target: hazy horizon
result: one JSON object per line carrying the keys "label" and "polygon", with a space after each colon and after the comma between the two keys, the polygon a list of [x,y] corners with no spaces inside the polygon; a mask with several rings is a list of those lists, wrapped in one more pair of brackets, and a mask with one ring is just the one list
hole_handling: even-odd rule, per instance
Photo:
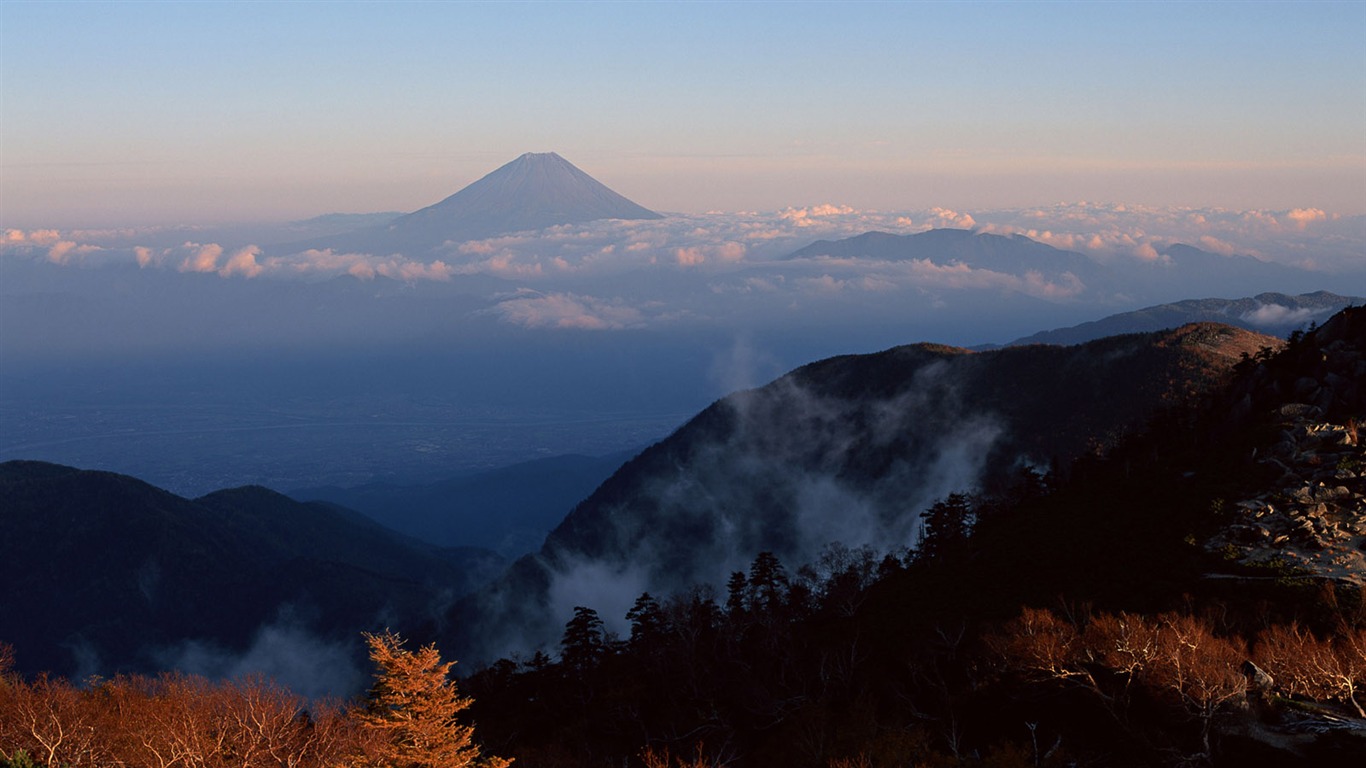
{"label": "hazy horizon", "polygon": [[1346,217],[1366,214],[1366,55],[1366,10],[1360,3],[996,3],[442,4],[45,3],[18,1],[0,6],[0,228],[55,229],[295,220],[332,212],[410,211],[431,204],[525,151],[557,151],[641,206],[667,212],[768,211],[825,205],[881,210],[1030,208],[1064,201],[1248,210],[1315,209]]}
{"label": "hazy horizon", "polygon": [[[1366,296],[1366,5],[1355,3],[524,3],[74,3],[17,1],[0,5],[0,459],[45,458],[144,474],[181,490],[244,482],[316,483],[477,468],[558,453],[626,450],[658,438],[712,400],[818,358],[922,341],[969,345],[1001,342],[1171,300],[1319,291]],[[520,227],[514,205],[506,232],[428,232],[426,242],[346,234],[442,201],[527,152],[555,152],[614,193],[665,217],[639,220],[584,218]],[[839,255],[801,250],[874,232],[893,234],[906,249]],[[1311,316],[1273,303],[1248,314],[1282,330]],[[915,250],[905,238],[942,229],[960,241]]]}

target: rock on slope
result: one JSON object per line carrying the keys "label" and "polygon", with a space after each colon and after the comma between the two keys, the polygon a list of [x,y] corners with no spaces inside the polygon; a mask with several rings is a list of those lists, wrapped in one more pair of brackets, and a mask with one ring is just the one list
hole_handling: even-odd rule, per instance
{"label": "rock on slope", "polygon": [[1334,580],[1360,587],[1366,584],[1366,449],[1359,432],[1366,423],[1366,311],[1358,309],[1340,313],[1308,338],[1294,336],[1285,354],[1298,364],[1291,376],[1265,366],[1252,371],[1236,398],[1235,414],[1258,425],[1254,450],[1258,468],[1265,479],[1261,488],[1231,502],[1226,524],[1205,546],[1233,563]]}

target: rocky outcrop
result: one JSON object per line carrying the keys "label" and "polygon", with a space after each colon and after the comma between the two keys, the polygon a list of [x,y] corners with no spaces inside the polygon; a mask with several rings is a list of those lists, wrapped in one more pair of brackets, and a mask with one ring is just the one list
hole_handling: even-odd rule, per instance
{"label": "rocky outcrop", "polygon": [[1338,424],[1318,420],[1322,414],[1318,407],[1296,402],[1279,409],[1283,420],[1280,438],[1260,461],[1281,473],[1272,489],[1235,503],[1232,521],[1206,544],[1208,549],[1245,564],[1279,567],[1359,585],[1366,584],[1366,452],[1360,442],[1356,423]]}
{"label": "rocky outcrop", "polygon": [[1360,432],[1366,419],[1366,315],[1362,310],[1348,310],[1303,338],[1292,338],[1286,355],[1297,359],[1293,370],[1279,371],[1266,367],[1252,371],[1250,388],[1242,398],[1242,409],[1261,412],[1262,436],[1254,455],[1269,479],[1262,490],[1229,505],[1230,520],[1206,544],[1206,549],[1242,565],[1271,566],[1279,572],[1319,577],[1361,586],[1366,585],[1366,452]]}

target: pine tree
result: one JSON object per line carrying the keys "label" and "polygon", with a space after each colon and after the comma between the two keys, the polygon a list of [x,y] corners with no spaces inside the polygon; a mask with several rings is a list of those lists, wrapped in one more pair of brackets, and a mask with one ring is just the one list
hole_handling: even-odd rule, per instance
{"label": "pine tree", "polygon": [[566,625],[562,640],[562,661],[566,667],[574,670],[581,671],[594,667],[606,653],[608,643],[603,623],[595,610],[581,606],[576,606],[574,616]]}
{"label": "pine tree", "polygon": [[765,551],[758,554],[751,565],[748,580],[749,605],[755,612],[763,614],[773,614],[782,608],[788,595],[789,583],[785,568],[773,553]]}
{"label": "pine tree", "polygon": [[647,592],[643,592],[624,617],[631,623],[630,645],[635,648],[649,650],[657,648],[667,631],[667,620],[658,602]]}
{"label": "pine tree", "polygon": [[961,493],[952,493],[921,514],[922,524],[917,557],[921,559],[936,559],[958,551],[967,540],[971,529],[973,512],[968,495]]}
{"label": "pine tree", "polygon": [[738,621],[745,613],[747,609],[747,603],[748,581],[744,573],[740,571],[736,571],[731,574],[727,584],[727,597],[726,606],[729,617],[734,621]]}
{"label": "pine tree", "polygon": [[380,763],[398,768],[502,768],[512,761],[494,757],[481,757],[479,747],[473,743],[474,728],[459,722],[456,716],[472,704],[472,699],[460,696],[448,674],[454,662],[443,662],[436,647],[430,644],[414,652],[403,648],[404,640],[398,635],[387,631],[382,634],[364,634],[376,667],[376,682],[371,691],[368,710],[360,716],[365,726],[382,733]]}

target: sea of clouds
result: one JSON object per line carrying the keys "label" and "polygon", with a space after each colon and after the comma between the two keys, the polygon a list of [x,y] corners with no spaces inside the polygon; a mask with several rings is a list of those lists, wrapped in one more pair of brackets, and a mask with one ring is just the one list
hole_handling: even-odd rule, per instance
{"label": "sea of clouds", "polygon": [[[0,262],[19,259],[87,269],[118,266],[212,276],[227,280],[325,280],[347,275],[362,281],[454,283],[474,275],[498,281],[480,312],[510,326],[532,329],[619,330],[674,327],[724,321],[731,312],[768,311],[779,315],[836,303],[871,305],[908,302],[932,307],[957,291],[980,291],[1057,303],[1089,298],[1086,285],[1073,274],[1011,273],[923,259],[904,260],[785,258],[813,241],[842,239],[871,231],[910,234],[938,228],[972,229],[987,234],[1018,235],[1089,257],[1099,264],[1162,266],[1165,247],[1182,242],[1221,256],[1246,256],[1324,275],[1323,285],[1345,293],[1366,288],[1366,217],[1345,217],[1309,207],[1279,211],[1150,207],[1114,204],[1074,203],[1035,208],[964,212],[938,208],[916,211],[872,211],[831,204],[763,212],[672,214],[655,221],[604,220],[445,245],[430,254],[365,253],[271,245],[249,228],[166,227],[150,230],[5,230],[0,245]],[[301,231],[296,225],[286,240],[299,243]]]}

